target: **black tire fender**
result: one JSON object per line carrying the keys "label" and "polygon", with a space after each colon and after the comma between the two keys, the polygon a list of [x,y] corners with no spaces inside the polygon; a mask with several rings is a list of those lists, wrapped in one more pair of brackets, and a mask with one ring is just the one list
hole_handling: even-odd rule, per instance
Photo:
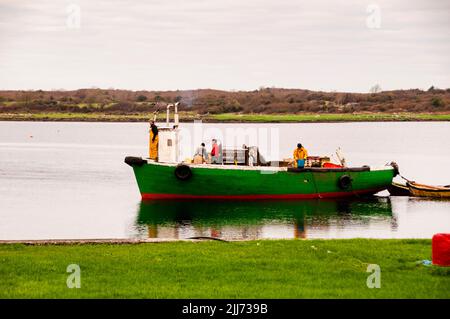
{"label": "black tire fender", "polygon": [[338,185],[341,189],[346,190],[350,188],[352,184],[352,178],[348,175],[343,175],[339,177],[338,181]]}
{"label": "black tire fender", "polygon": [[174,173],[177,179],[184,181],[185,181],[191,178],[192,176],[192,172],[191,168],[187,165],[183,164],[179,164],[175,169]]}

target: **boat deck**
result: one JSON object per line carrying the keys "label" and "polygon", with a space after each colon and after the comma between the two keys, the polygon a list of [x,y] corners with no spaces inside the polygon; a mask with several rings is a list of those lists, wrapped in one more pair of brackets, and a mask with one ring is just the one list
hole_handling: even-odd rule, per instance
{"label": "boat deck", "polygon": [[[311,167],[300,168],[291,167],[269,166],[254,166],[236,165],[214,164],[206,164],[208,163],[200,164],[186,163],[182,163],[192,168],[218,169],[235,170],[243,170],[270,171],[291,172],[295,173],[306,172],[358,172],[369,171],[388,170],[392,169],[392,166],[372,167],[367,166],[357,167],[333,168]],[[146,158],[147,162],[156,165],[175,167],[181,164],[179,163],[167,163],[159,162]]]}

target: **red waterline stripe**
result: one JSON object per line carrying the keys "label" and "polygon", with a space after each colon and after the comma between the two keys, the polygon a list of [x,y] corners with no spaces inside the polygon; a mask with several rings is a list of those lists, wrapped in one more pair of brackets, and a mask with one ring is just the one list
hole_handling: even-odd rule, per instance
{"label": "red waterline stripe", "polygon": [[151,199],[214,199],[227,200],[225,199],[234,200],[246,200],[269,199],[309,199],[326,198],[349,197],[357,195],[372,194],[376,193],[385,189],[386,188],[379,188],[377,189],[363,190],[344,192],[337,192],[305,194],[271,194],[237,195],[200,195],[178,194],[169,194],[147,193],[142,193],[142,199],[146,200]]}

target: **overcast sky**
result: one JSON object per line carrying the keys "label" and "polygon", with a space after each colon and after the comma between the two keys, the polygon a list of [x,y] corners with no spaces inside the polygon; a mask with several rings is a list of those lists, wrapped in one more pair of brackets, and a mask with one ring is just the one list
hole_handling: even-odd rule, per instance
{"label": "overcast sky", "polygon": [[232,90],[251,90],[266,86],[332,91],[366,92],[377,82],[383,90],[417,88],[426,89],[432,85],[443,88],[450,88],[450,0],[405,0],[375,1],[353,0],[337,1],[305,0],[111,0],[107,1],[81,0],[0,0],[0,89],[76,89],[89,87],[158,90],[209,88]]}

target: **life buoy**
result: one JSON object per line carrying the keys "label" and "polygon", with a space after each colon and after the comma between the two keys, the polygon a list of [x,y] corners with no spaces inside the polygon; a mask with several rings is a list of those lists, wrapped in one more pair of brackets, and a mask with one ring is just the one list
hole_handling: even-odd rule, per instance
{"label": "life buoy", "polygon": [[338,182],[338,186],[342,189],[345,190],[349,188],[351,186],[352,182],[352,178],[348,175],[343,175],[339,178]]}
{"label": "life buoy", "polygon": [[177,178],[184,181],[190,179],[192,176],[192,171],[190,167],[187,165],[181,164],[177,166],[174,172],[176,177]]}

